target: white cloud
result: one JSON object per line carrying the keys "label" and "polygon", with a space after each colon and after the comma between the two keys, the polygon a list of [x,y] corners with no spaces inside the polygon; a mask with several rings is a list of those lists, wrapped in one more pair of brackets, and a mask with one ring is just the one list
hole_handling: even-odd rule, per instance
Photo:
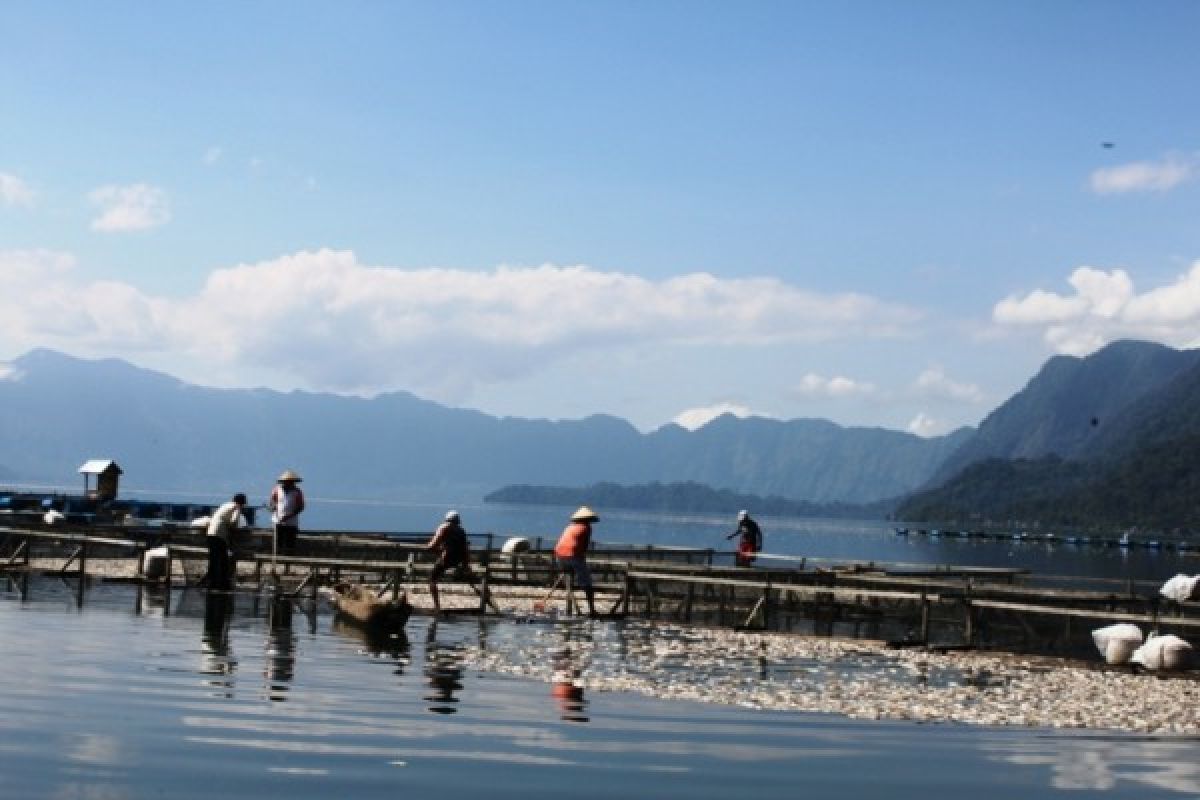
{"label": "white cloud", "polygon": [[0,172],[0,206],[9,207],[29,207],[33,205],[34,199],[34,193],[23,180],[13,175]]}
{"label": "white cloud", "polygon": [[124,232],[148,229],[162,225],[170,220],[170,212],[167,194],[161,189],[144,183],[124,186],[111,185],[98,188],[89,194],[90,202],[99,208],[101,214],[90,223],[93,230],[104,232]]}
{"label": "white cloud", "polygon": [[13,349],[25,349],[37,346],[56,347],[74,352],[87,351],[110,356],[114,350],[124,352],[150,350],[173,346],[173,337],[167,336],[171,323],[172,307],[167,301],[148,296],[125,284],[105,281],[84,284],[74,279],[75,261],[71,255],[47,250],[0,251],[0,274],[4,274],[9,290],[0,294],[0,340]]}
{"label": "white cloud", "polygon": [[[468,398],[475,386],[525,377],[577,356],[609,356],[644,345],[692,348],[729,347],[889,336],[904,332],[918,317],[914,311],[857,294],[821,295],[767,278],[724,280],[701,272],[658,281],[580,266],[501,267],[485,272],[436,268],[404,269],[361,265],[352,253],[323,250],[215,270],[199,293],[179,300],[151,296],[125,284],[75,282],[69,257],[45,253],[0,253],[0,265],[11,262],[30,277],[26,285],[6,293],[22,302],[0,298],[0,330],[11,340],[111,354],[112,347],[180,354],[215,371],[268,372],[297,387],[368,394],[403,387],[446,402]],[[846,391],[840,381],[831,389]]]}
{"label": "white cloud", "polygon": [[209,165],[214,165],[223,157],[223,149],[218,146],[210,146],[205,152],[202,158],[204,164]]}
{"label": "white cloud", "polygon": [[794,389],[795,393],[805,396],[842,397],[873,394],[876,388],[873,384],[866,382],[861,382],[842,376],[825,377],[814,373],[806,373]]}
{"label": "white cloud", "polygon": [[1200,261],[1196,261],[1188,271],[1166,285],[1138,294],[1131,276],[1123,270],[1115,269],[1107,272],[1089,267],[1079,267],[1067,279],[1075,293],[1062,295],[1038,289],[1022,297],[1009,297],[994,306],[993,319],[1000,324],[1044,328],[1044,338],[1057,352],[1083,356],[1118,338],[1140,338],[1183,348],[1200,346]]}
{"label": "white cloud", "polygon": [[976,384],[957,382],[948,377],[941,367],[932,367],[922,372],[914,383],[914,390],[918,396],[931,398],[946,399],[958,402],[974,403],[981,403],[985,399],[983,391]]}
{"label": "white cloud", "polygon": [[728,403],[720,403],[711,406],[689,409],[682,412],[675,416],[672,421],[689,430],[695,430],[702,427],[723,414],[732,414],[737,417],[744,418],[751,416],[766,416],[761,414],[754,414],[747,406]]}
{"label": "white cloud", "polygon": [[1090,177],[1090,184],[1093,191],[1102,194],[1111,194],[1133,192],[1167,191],[1194,179],[1197,174],[1197,157],[1172,154],[1157,162],[1137,162],[1095,170]]}
{"label": "white cloud", "polygon": [[909,424],[906,429],[909,432],[925,438],[940,435],[947,432],[944,425],[932,417],[923,412],[919,412]]}

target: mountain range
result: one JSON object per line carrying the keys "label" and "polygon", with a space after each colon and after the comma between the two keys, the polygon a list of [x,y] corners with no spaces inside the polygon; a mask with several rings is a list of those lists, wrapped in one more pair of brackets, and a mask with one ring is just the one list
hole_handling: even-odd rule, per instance
{"label": "mountain range", "polygon": [[1120,341],[1084,358],[1058,357],[1049,360],[1028,385],[984,419],[975,435],[945,462],[925,488],[900,502],[896,515],[907,520],[960,520],[968,524],[990,520],[1035,520],[1080,526],[1147,525],[1162,528],[1196,527],[1200,518],[1200,350],[1177,350],[1146,342]]}
{"label": "mountain range", "polygon": [[400,391],[368,399],[316,393],[200,387],[114,359],[88,362],[48,350],[34,350],[11,363],[0,381],[0,479],[9,482],[71,483],[78,465],[88,458],[113,458],[125,469],[125,486],[214,494],[268,485],[284,467],[302,471],[307,487],[325,497],[474,499],[506,486],[582,487],[603,483],[620,485],[693,484],[716,490],[814,504],[874,504],[907,519],[1010,515],[1141,517],[1160,512],[1164,520],[1199,511],[1194,487],[1200,485],[1200,450],[1200,351],[1122,340],[1085,357],[1055,356],[1023,388],[989,414],[978,427],[931,439],[877,428],[842,427],[826,420],[719,417],[694,431],[670,424],[645,434],[618,417],[603,415],[564,421],[491,416],[477,411],[447,407]]}
{"label": "mountain range", "polygon": [[970,434],[969,428],[935,439],[876,428],[847,428],[822,420],[778,420],[722,416],[693,432],[672,423],[645,434],[620,418],[602,415],[567,421],[494,417],[477,411],[446,407],[400,391],[368,399],[301,392],[203,388],[114,359],[87,361],[41,348],[14,360],[0,384],[0,460],[19,480],[60,484],[76,479],[75,470],[86,458],[112,458],[123,468],[125,486],[218,493],[270,483],[285,467],[300,470],[311,490],[330,497],[371,498],[466,494],[477,496],[509,483],[584,485],[595,483],[698,482],[715,488],[815,502],[868,502],[897,496],[920,486]]}

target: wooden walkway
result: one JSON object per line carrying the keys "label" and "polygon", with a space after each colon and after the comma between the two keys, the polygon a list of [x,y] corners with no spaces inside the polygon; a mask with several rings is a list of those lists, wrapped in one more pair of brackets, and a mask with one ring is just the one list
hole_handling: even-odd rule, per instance
{"label": "wooden walkway", "polygon": [[[1118,621],[1194,639],[1200,636],[1200,604],[1171,602],[1157,595],[1160,583],[1037,575],[1018,569],[899,564],[761,555],[760,561],[773,567],[734,568],[730,553],[701,549],[650,547],[607,548],[601,545],[589,554],[600,612],[681,623],[826,635],[866,636],[904,646],[947,649],[977,648],[1070,655],[1093,654],[1090,629]],[[320,587],[344,580],[372,584],[381,595],[424,590],[432,565],[426,534],[403,536],[336,532],[302,534],[299,555],[272,556],[267,533],[258,532],[239,555],[239,588],[316,601]],[[147,548],[168,547],[167,570],[155,583],[167,587],[194,586],[207,561],[202,531],[147,529],[102,531],[90,527],[71,529],[0,528],[0,571],[12,576],[39,572],[77,578],[80,605],[89,579],[146,581],[141,568]],[[472,536],[470,585],[480,614],[525,613],[507,599],[542,597],[561,576],[550,554],[537,539],[527,553],[502,553],[503,537]],[[568,582],[558,601],[566,613],[578,613],[578,601]],[[463,576],[447,575],[442,584],[461,582]]]}

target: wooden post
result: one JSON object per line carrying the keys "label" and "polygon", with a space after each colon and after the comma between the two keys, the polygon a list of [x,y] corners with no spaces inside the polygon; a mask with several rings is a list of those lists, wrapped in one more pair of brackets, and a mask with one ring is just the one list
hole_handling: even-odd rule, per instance
{"label": "wooden post", "polygon": [[929,638],[929,627],[930,605],[928,597],[922,591],[921,602],[920,640],[924,644],[928,644]]}
{"label": "wooden post", "polygon": [[630,575],[631,565],[628,561],[625,566],[624,582],[625,586],[624,591],[624,612],[627,616],[630,610],[631,600],[635,585],[633,580]]}
{"label": "wooden post", "polygon": [[479,609],[479,614],[486,614],[489,600],[490,568],[490,533],[489,536],[489,550],[484,552],[482,565],[483,571],[479,594],[480,598]]}
{"label": "wooden post", "polygon": [[966,645],[969,647],[973,645],[975,633],[974,629],[973,608],[971,597],[972,582],[970,576],[966,580],[964,601],[966,606],[965,619],[965,633]]}
{"label": "wooden post", "polygon": [[772,620],[771,585],[770,573],[768,573],[762,596],[763,601],[762,608],[763,630],[769,629]]}

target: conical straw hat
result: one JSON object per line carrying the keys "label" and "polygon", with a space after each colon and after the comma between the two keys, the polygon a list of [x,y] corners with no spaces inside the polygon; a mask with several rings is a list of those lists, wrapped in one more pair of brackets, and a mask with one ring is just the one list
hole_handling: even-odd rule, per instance
{"label": "conical straw hat", "polygon": [[570,517],[571,521],[598,521],[599,517],[593,510],[586,506],[582,506]]}

